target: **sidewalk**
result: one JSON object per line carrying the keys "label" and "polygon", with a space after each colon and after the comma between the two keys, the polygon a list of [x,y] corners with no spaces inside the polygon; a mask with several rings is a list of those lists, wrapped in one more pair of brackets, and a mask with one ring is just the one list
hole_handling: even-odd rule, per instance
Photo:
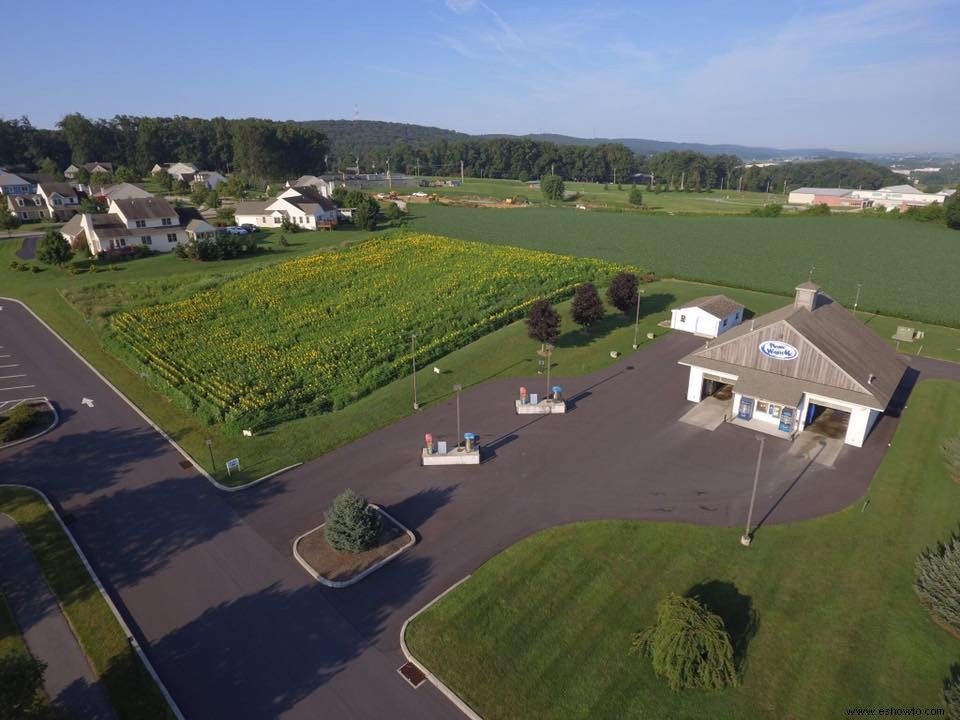
{"label": "sidewalk", "polygon": [[31,654],[47,664],[45,687],[53,705],[62,711],[66,717],[79,720],[115,720],[113,709],[77,641],[61,609],[47,584],[26,540],[14,521],[0,513],[0,590],[5,596]]}

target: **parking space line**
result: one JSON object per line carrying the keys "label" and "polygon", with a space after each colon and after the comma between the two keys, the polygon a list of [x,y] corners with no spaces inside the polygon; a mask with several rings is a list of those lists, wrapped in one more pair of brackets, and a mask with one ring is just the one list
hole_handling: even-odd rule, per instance
{"label": "parking space line", "polygon": [[16,363],[14,364],[12,364],[0,365],[0,368],[4,368],[17,367],[20,365]]}
{"label": "parking space line", "polygon": [[23,389],[32,388],[36,386],[32,384],[30,385],[19,386],[4,388],[0,388],[0,391],[7,391]]}
{"label": "parking space line", "polygon": [[0,379],[9,379],[22,377],[26,377],[26,374],[18,374],[14,375],[0,376]]}

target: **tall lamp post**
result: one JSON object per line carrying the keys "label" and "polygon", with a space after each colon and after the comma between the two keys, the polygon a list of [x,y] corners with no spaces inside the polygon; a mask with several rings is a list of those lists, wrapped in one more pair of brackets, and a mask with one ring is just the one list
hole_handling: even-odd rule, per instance
{"label": "tall lamp post", "polygon": [[462,388],[462,384],[454,384],[453,389],[456,393],[456,402],[457,424],[457,448],[459,449],[460,445],[461,433],[460,410],[460,395]]}
{"label": "tall lamp post", "polygon": [[639,344],[638,341],[639,325],[640,307],[640,296],[644,291],[638,288],[637,293],[636,315],[635,326],[635,332],[633,344],[633,348],[634,350],[638,349]]}
{"label": "tall lamp post", "polygon": [[550,376],[550,367],[552,363],[552,353],[555,348],[555,346],[549,343],[544,345],[543,354],[546,359],[546,382],[547,392],[545,397],[549,398],[551,393]]}
{"label": "tall lamp post", "polygon": [[411,348],[413,371],[413,409],[417,411],[419,407],[417,397],[416,370],[416,355],[415,357],[416,348],[415,343],[416,337],[416,333],[411,333]]}
{"label": "tall lamp post", "polygon": [[751,497],[745,531],[744,535],[740,539],[741,544],[746,547],[750,546],[752,539],[751,527],[752,525],[752,518],[757,490],[765,440],[764,436],[758,435],[757,438],[760,443]]}

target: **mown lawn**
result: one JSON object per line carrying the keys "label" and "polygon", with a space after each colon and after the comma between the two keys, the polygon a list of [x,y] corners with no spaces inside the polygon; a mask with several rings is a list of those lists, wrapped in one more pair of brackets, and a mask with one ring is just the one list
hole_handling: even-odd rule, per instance
{"label": "mown lawn", "polygon": [[5,597],[0,593],[0,657],[4,656],[11,653],[27,653],[28,651],[22,637],[20,629],[12,615],[11,611]]}
{"label": "mown lawn", "polygon": [[92,666],[100,679],[120,720],[171,720],[173,716],[159,689],[128,643],[121,628],[52,512],[37,493],[24,488],[0,486],[0,511],[13,518],[25,536],[47,580]]}
{"label": "mown lawn", "polygon": [[[819,520],[760,528],[750,549],[739,547],[739,530],[665,523],[612,521],[567,525],[536,534],[489,560],[465,583],[409,625],[406,639],[414,655],[486,718],[807,718],[844,717],[844,707],[942,707],[941,683],[960,654],[960,642],[933,622],[912,591],[915,556],[957,528],[960,487],[948,477],[938,450],[941,441],[960,426],[960,384],[928,380],[918,386],[888,454],[862,502]],[[684,593],[704,584],[717,612],[735,621],[749,609],[757,615],[756,632],[748,641],[740,687],[719,692],[691,691],[675,693],[653,674],[648,660],[628,654],[632,633],[652,623],[656,603],[669,592]]]}
{"label": "mown lawn", "polygon": [[960,293],[956,292],[956,280],[960,272],[960,233],[942,225],[851,216],[758,218],[752,217],[669,216],[540,207],[518,209],[462,208],[420,204],[411,206],[416,230],[461,238],[602,259],[651,268],[661,277],[673,277],[789,295],[797,284],[808,279],[810,271],[826,292],[848,307],[853,305],[860,282],[860,309],[960,328]]}

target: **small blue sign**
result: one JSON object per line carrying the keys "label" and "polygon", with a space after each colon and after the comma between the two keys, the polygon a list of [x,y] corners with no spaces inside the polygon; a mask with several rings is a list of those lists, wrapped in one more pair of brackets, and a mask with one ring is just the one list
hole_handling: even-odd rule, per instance
{"label": "small blue sign", "polygon": [[798,358],[799,352],[794,346],[784,342],[773,340],[769,340],[762,342],[759,346],[759,351],[764,355],[773,359],[780,360],[792,360]]}
{"label": "small blue sign", "polygon": [[747,421],[751,419],[753,414],[755,402],[753,398],[745,397],[741,397],[738,412],[738,418]]}
{"label": "small blue sign", "polygon": [[786,407],[782,409],[780,417],[779,430],[783,432],[790,433],[793,429],[793,424],[795,408]]}
{"label": "small blue sign", "polygon": [[226,463],[226,467],[228,471],[240,468],[240,463],[239,458],[235,458],[227,461]]}

